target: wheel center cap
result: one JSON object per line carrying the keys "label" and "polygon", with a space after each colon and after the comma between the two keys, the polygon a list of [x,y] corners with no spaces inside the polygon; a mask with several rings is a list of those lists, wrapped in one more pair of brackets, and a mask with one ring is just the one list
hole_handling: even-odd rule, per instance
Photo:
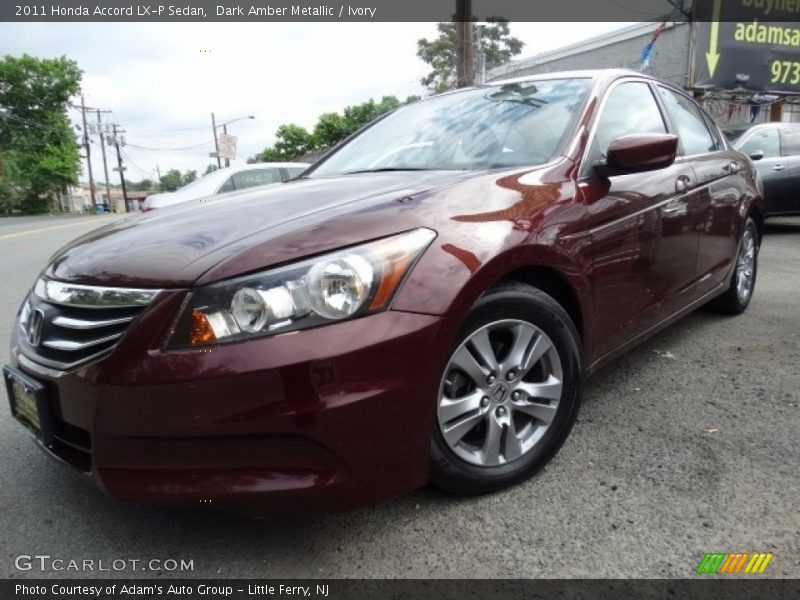
{"label": "wheel center cap", "polygon": [[498,383],[490,390],[490,396],[495,403],[500,404],[504,403],[508,398],[510,393],[509,389],[507,385],[503,383]]}

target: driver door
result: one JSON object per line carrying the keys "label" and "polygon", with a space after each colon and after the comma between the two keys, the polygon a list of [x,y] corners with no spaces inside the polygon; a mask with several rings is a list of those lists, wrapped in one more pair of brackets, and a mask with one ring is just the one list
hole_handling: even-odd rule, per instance
{"label": "driver door", "polygon": [[587,156],[582,167],[582,176],[579,187],[590,217],[593,263],[591,276],[594,296],[596,353],[601,356],[613,351],[641,335],[689,303],[687,291],[693,283],[698,249],[698,234],[692,227],[692,197],[695,178],[691,165],[683,160],[665,168],[644,172],[605,177],[598,176],[591,166],[602,159],[611,141],[633,134],[668,133],[666,123],[648,82],[624,80],[607,92],[605,103],[601,107]]}

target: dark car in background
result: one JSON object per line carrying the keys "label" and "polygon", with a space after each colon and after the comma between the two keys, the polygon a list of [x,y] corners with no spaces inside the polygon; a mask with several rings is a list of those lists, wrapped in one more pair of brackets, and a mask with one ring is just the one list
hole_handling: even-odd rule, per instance
{"label": "dark car in background", "polygon": [[431,482],[448,492],[479,495],[528,479],[556,453],[575,423],[586,376],[699,306],[709,303],[732,315],[745,311],[753,295],[764,214],[759,179],[748,157],[732,149],[708,115],[683,90],[627,70],[551,73],[456,91],[411,104],[382,117],[321,160],[298,180],[245,192],[227,201],[152,213],[115,223],[80,238],[55,254],[23,302],[11,335],[11,364],[4,368],[12,412],[47,452],[85,474],[111,496],[123,500],[227,509],[249,514],[340,509],[376,502]]}
{"label": "dark car in background", "polygon": [[766,208],[766,216],[793,215],[800,215],[800,124],[775,122],[757,125],[744,132],[734,143],[735,148],[755,161],[756,167],[763,180]]}

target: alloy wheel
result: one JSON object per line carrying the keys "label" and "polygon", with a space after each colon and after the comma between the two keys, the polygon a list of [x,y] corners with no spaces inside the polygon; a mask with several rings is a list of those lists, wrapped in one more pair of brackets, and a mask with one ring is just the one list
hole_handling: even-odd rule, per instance
{"label": "alloy wheel", "polygon": [[755,238],[752,229],[748,227],[744,233],[741,247],[737,261],[736,282],[736,288],[739,299],[742,303],[746,303],[752,293],[753,285],[753,279],[755,271],[756,249]]}
{"label": "alloy wheel", "polygon": [[447,367],[441,384],[437,414],[439,429],[448,447],[462,460],[481,467],[492,467],[507,464],[530,452],[543,437],[555,417],[562,394],[563,382],[562,366],[556,347],[544,331],[529,322],[510,319],[489,323],[469,335],[454,352]]}

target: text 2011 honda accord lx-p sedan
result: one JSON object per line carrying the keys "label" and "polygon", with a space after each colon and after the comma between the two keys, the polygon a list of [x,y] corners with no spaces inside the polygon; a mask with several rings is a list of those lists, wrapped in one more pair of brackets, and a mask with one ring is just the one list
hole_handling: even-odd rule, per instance
{"label": "text 2011 honda accord lx-p sedan", "polygon": [[228,200],[121,221],[80,238],[56,254],[33,285],[20,310],[5,375],[13,413],[51,455],[83,472],[112,497],[128,501],[215,507],[263,516],[289,510],[332,510],[373,503],[427,483],[461,495],[497,490],[528,478],[558,451],[576,419],[585,375],[707,301],[732,314],[746,310],[753,293],[763,217],[761,182],[747,157],[731,149],[710,117],[683,91],[632,72],[604,71],[564,73],[498,83],[437,96],[399,109],[350,138],[298,180]]}

